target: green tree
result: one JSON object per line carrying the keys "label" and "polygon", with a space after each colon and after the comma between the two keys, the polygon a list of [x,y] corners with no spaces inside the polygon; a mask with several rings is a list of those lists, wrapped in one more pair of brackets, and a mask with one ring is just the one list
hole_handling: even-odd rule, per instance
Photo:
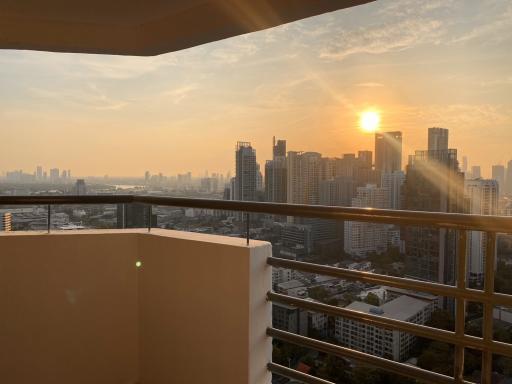
{"label": "green tree", "polygon": [[375,294],[371,292],[369,292],[364,300],[367,303],[374,306],[379,306],[380,302],[379,297]]}

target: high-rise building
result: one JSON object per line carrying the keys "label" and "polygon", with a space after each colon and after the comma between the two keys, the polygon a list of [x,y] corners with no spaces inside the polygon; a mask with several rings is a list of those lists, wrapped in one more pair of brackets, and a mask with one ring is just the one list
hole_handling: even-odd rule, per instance
{"label": "high-rise building", "polygon": [[58,168],[52,168],[54,169],[50,169],[50,181],[53,183],[55,183],[59,181],[59,179],[60,173]]}
{"label": "high-rise building", "polygon": [[395,171],[391,173],[382,173],[381,178],[381,187],[385,190],[386,196],[386,201],[385,208],[397,210],[402,209],[402,188],[405,181],[405,173],[402,171]]}
{"label": "high-rise building", "polygon": [[43,170],[42,166],[37,166],[36,171],[36,180],[40,181],[43,180]]}
{"label": "high-rise building", "polygon": [[273,159],[274,159],[278,157],[285,157],[286,155],[286,140],[277,140],[277,142],[274,136],[273,138]]}
{"label": "high-rise building", "polygon": [[[373,252],[381,253],[387,249],[388,241],[387,231],[388,225],[369,222],[364,222],[346,221],[344,228],[344,251],[352,255],[359,257],[365,257],[368,253]],[[352,206],[366,208],[366,207],[379,208],[386,208],[387,191],[371,183],[364,187],[358,187],[356,197],[352,199]]]}
{"label": "high-rise building", "polygon": [[511,195],[512,195],[512,160],[509,160],[507,164],[507,168],[505,180],[505,189],[504,193]]}
{"label": "high-rise building", "polygon": [[293,152],[289,151],[287,158],[287,203],[315,205],[319,203],[319,189],[321,154],[314,152]]}
{"label": "high-rise building", "polygon": [[468,160],[467,156],[463,156],[462,159],[462,164],[461,168],[462,172],[466,173],[468,170]]}
{"label": "high-rise building", "polygon": [[375,170],[388,173],[401,170],[402,166],[402,133],[398,131],[392,132],[375,133]]}
{"label": "high-rise building", "polygon": [[235,200],[250,201],[255,201],[257,188],[258,169],[256,161],[256,152],[249,142],[237,142],[235,155],[236,165],[235,185],[234,196]]}
{"label": "high-rise building", "polygon": [[354,197],[355,187],[353,178],[347,177],[339,177],[328,180],[321,181],[319,189],[320,197],[319,203],[322,205],[333,206],[343,206],[347,207],[351,206],[352,198]]}
{"label": "high-rise building", "polygon": [[272,160],[268,160],[265,165],[265,200],[271,202],[286,203],[287,197],[286,189],[287,185],[287,177],[286,158],[282,156],[278,156]]}
{"label": "high-rise building", "polygon": [[473,179],[476,179],[481,178],[481,167],[477,165],[471,167],[471,175]]}
{"label": "high-rise building", "polygon": [[499,196],[504,195],[505,183],[505,167],[502,165],[493,165],[492,168],[492,179],[497,181],[499,189],[499,193],[501,195]]}
{"label": "high-rise building", "polygon": [[[475,180],[465,180],[465,191],[469,206],[468,213],[480,215],[496,215],[498,212],[498,196],[499,186],[496,180],[477,179]],[[483,282],[486,253],[487,235],[485,232],[477,231],[468,231],[467,235],[468,243],[468,281],[479,284]]]}
{"label": "high-rise building", "polygon": [[82,196],[87,194],[87,189],[86,185],[85,180],[81,179],[77,179],[75,185],[75,191],[76,195]]}
{"label": "high-rise building", "polygon": [[[416,151],[415,155],[411,156],[407,168],[404,186],[404,210],[421,211],[459,213],[464,211],[464,175],[458,170],[457,149],[434,149],[422,151]],[[405,243],[405,272],[407,276],[422,280],[453,284],[455,277],[456,237],[455,231],[444,229],[437,229],[425,227],[407,227],[403,232]],[[429,142],[435,147],[441,148],[445,146],[444,141],[448,139],[448,133],[438,128],[434,129],[430,128],[429,133]],[[435,140],[432,136],[438,136]]]}
{"label": "high-rise building", "polygon": [[11,231],[12,229],[12,216],[10,212],[0,212],[0,231]]}
{"label": "high-rise building", "polygon": [[428,129],[428,151],[443,151],[448,150],[448,139],[449,133],[448,129],[435,127],[433,127]]}
{"label": "high-rise building", "polygon": [[363,162],[366,167],[371,168],[372,168],[373,164],[373,155],[372,151],[366,150],[362,151],[358,151],[358,159],[362,162]]}

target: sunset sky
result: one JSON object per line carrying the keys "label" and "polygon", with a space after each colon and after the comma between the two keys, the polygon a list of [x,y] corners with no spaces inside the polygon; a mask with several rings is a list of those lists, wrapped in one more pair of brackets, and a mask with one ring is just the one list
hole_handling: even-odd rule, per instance
{"label": "sunset sky", "polygon": [[364,149],[373,150],[373,136],[358,129],[359,114],[369,107],[381,111],[381,130],[402,130],[404,137],[404,159],[415,149],[425,149],[428,126],[450,128],[450,145],[469,157],[469,165],[482,165],[484,176],[489,176],[491,164],[504,164],[512,158],[512,0],[379,0],[373,3],[174,53],[147,58],[0,50],[0,172],[17,169],[32,173],[36,166],[70,168],[74,175],[142,176],[145,170],[167,174],[189,171],[195,173],[234,171],[234,147],[238,140],[253,142],[260,165],[270,158],[272,136],[288,140],[288,150],[318,151],[328,157]]}

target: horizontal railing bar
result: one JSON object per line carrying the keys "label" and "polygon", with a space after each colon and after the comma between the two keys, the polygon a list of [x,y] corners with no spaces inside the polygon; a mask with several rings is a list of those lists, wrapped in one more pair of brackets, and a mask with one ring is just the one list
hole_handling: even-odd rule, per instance
{"label": "horizontal railing bar", "polygon": [[376,285],[385,285],[403,289],[427,292],[436,295],[454,297],[461,297],[467,300],[479,302],[491,302],[496,305],[502,305],[512,307],[512,296],[501,294],[494,294],[489,296],[478,290],[466,288],[464,289],[439,283],[420,281],[412,279],[398,277],[378,274],[323,265],[273,257],[269,257],[266,262],[272,266],[292,269],[304,272],[363,282]]}
{"label": "horizontal railing bar", "polygon": [[405,376],[435,384],[449,384],[454,383],[454,378],[433,372],[428,371],[414,366],[401,363],[347,348],[302,336],[273,328],[267,328],[267,335],[271,337],[303,347],[315,350],[339,357],[351,359],[400,375]]}
{"label": "horizontal railing bar", "polygon": [[277,302],[328,315],[342,317],[378,327],[406,332],[418,336],[482,351],[489,350],[495,353],[512,358],[512,344],[502,343],[494,341],[490,342],[486,342],[481,338],[469,335],[456,335],[455,332],[440,329],[380,316],[356,311],[345,308],[310,301],[273,292],[268,292],[267,296],[270,301]]}
{"label": "horizontal railing bar", "polygon": [[449,228],[463,230],[475,230],[508,233],[512,233],[512,217],[475,215],[452,213],[392,210],[368,208],[346,207],[259,202],[188,198],[139,195],[89,195],[81,196],[66,195],[62,196],[0,196],[0,205],[84,204],[107,204],[130,203],[143,203],[164,206],[187,207],[219,210],[248,212],[339,220],[363,221],[393,224],[405,226],[427,226]]}
{"label": "horizontal railing bar", "polygon": [[293,369],[286,367],[282,365],[271,362],[267,364],[268,370],[272,372],[281,376],[296,380],[298,380],[303,383],[308,384],[334,384],[333,382],[321,379],[308,374],[303,373]]}

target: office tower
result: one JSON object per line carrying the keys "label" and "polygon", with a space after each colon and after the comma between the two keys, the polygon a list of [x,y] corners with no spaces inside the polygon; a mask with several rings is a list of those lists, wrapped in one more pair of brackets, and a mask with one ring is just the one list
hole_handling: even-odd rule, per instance
{"label": "office tower", "polygon": [[63,170],[61,174],[61,179],[64,181],[68,180],[67,179],[67,171],[65,170]]}
{"label": "office tower", "polygon": [[[422,211],[458,213],[463,212],[464,194],[464,174],[458,171],[457,149],[431,149],[433,150],[416,151],[415,155],[411,156],[407,168],[404,186],[404,210]],[[452,230],[423,227],[407,227],[403,232],[405,243],[405,272],[407,276],[422,280],[446,283],[453,283],[455,270],[454,269],[456,253],[456,233]],[[438,142],[447,140],[447,134],[442,133]],[[429,128],[429,139],[431,132]]]}
{"label": "office tower", "polygon": [[402,166],[402,133],[398,131],[393,132],[375,133],[375,170],[382,172],[392,172],[401,170]]}
{"label": "office tower", "polygon": [[[344,229],[344,251],[352,255],[359,257],[365,257],[371,252],[375,252],[380,253],[386,250],[388,242],[387,231],[388,225],[384,224],[379,224],[368,222],[364,222],[346,221]],[[364,187],[358,187],[356,197],[352,199],[352,207],[358,207],[365,208],[369,207],[374,208],[386,208],[387,191],[374,184],[369,184]]]}
{"label": "office tower", "polygon": [[236,163],[236,168],[234,196],[235,200],[250,201],[255,201],[256,199],[257,182],[258,172],[256,160],[256,151],[254,150],[249,142],[237,142],[235,157]]}
{"label": "office tower", "polygon": [[321,153],[311,152],[293,152],[289,151],[287,158],[287,202],[298,204],[319,204],[319,181],[321,157]]}
{"label": "office tower", "polygon": [[320,197],[319,201],[320,205],[335,206],[343,206],[347,207],[351,206],[352,198],[354,197],[355,185],[353,178],[347,177],[339,177],[329,180],[324,180],[320,182],[319,191]]}
{"label": "office tower", "polygon": [[505,167],[502,165],[493,165],[492,168],[492,179],[497,181],[499,189],[499,192],[500,196],[504,195],[505,183]]}
{"label": "office tower", "polygon": [[274,135],[273,140],[273,159],[277,158],[278,157],[285,157],[286,155],[286,140],[277,140],[277,142]]}
{"label": "office tower", "polygon": [[461,168],[462,172],[466,173],[468,170],[468,160],[467,156],[463,156],[462,161],[462,166]]}
{"label": "office tower", "polygon": [[471,174],[473,179],[476,179],[481,178],[481,167],[479,166],[472,166],[471,169]]}
{"label": "office tower", "polygon": [[405,173],[402,171],[395,171],[391,173],[383,173],[381,177],[381,187],[385,190],[386,196],[386,201],[385,208],[397,210],[402,209],[402,188],[405,181]]}
{"label": "office tower", "polygon": [[[117,204],[117,228],[147,228],[149,225],[149,211],[148,207],[144,204],[136,203],[130,204]],[[157,224],[157,215],[152,213],[151,218],[151,226],[156,228]]]}
{"label": "office tower", "polygon": [[358,151],[358,159],[365,164],[366,167],[371,168],[372,168],[373,164],[373,155],[372,151],[366,150],[362,151]]}
{"label": "office tower", "polygon": [[58,168],[52,168],[54,169],[50,169],[50,181],[53,183],[55,183],[59,181],[59,177],[60,173]]}
{"label": "office tower", "polygon": [[264,181],[262,173],[260,169],[260,164],[258,163],[256,163],[256,190],[259,191],[264,191]]}
{"label": "office tower", "polygon": [[76,180],[75,189],[75,194],[81,196],[85,195],[87,194],[87,190],[85,181],[82,179],[78,179]]}
{"label": "office tower", "polygon": [[503,191],[507,194],[512,195],[512,160],[509,160],[507,164],[507,168],[505,180],[505,191]]}
{"label": "office tower", "polygon": [[428,151],[443,151],[448,150],[448,139],[449,133],[448,129],[442,128],[432,127],[434,128],[428,128]]}
{"label": "office tower", "polygon": [[147,185],[148,185],[150,181],[151,175],[149,171],[145,171],[144,178],[146,186]]}
{"label": "office tower", "polygon": [[0,231],[11,231],[12,229],[12,216],[10,212],[0,212]]}
{"label": "office tower", "polygon": [[332,179],[336,176],[336,162],[340,159],[334,158],[321,157],[320,162],[319,179],[320,181]]}
{"label": "office tower", "polygon": [[41,166],[37,166],[36,171],[36,180],[39,181],[43,180],[43,170]]}
{"label": "office tower", "polygon": [[72,170],[68,169],[67,174],[68,179],[71,179],[71,171]]}
{"label": "office tower", "polygon": [[[478,180],[465,180],[465,191],[468,201],[470,214],[485,215],[496,215],[498,212],[498,192],[499,188],[497,180],[476,179]],[[484,276],[486,252],[487,236],[486,232],[474,231],[468,231],[467,235],[468,241],[468,278],[471,283],[482,284]]]}
{"label": "office tower", "polygon": [[286,203],[287,197],[286,189],[287,187],[287,177],[286,158],[283,156],[279,156],[272,160],[268,160],[265,165],[265,200],[271,202]]}

